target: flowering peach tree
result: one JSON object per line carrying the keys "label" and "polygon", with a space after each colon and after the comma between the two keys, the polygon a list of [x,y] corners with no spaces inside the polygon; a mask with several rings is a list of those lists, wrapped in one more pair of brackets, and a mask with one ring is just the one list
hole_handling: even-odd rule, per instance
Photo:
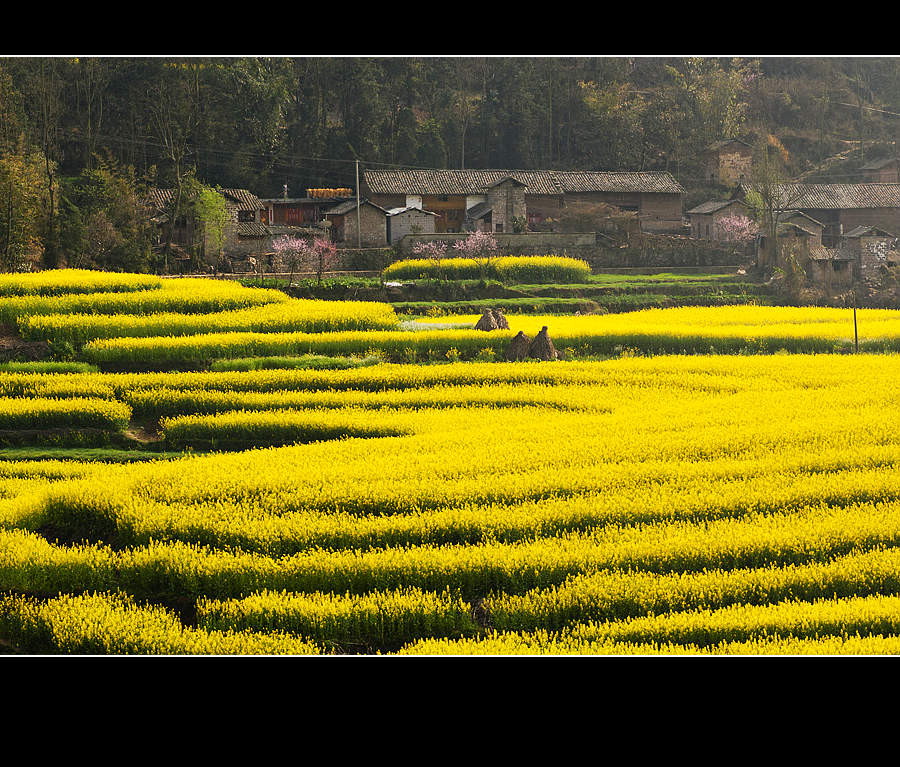
{"label": "flowering peach tree", "polygon": [[440,279],[443,280],[445,277],[442,263],[447,251],[447,243],[440,241],[432,241],[430,242],[420,242],[415,244],[413,248],[413,253],[419,257],[428,259],[431,263]]}
{"label": "flowering peach tree", "polygon": [[737,214],[721,218],[718,222],[719,237],[724,241],[739,244],[748,244],[754,240],[759,231],[759,227],[757,223],[748,217],[742,215]]}
{"label": "flowering peach tree", "polygon": [[458,256],[473,259],[476,263],[483,279],[489,276],[491,264],[499,254],[499,246],[492,234],[475,230],[466,239],[455,242],[453,248]]}
{"label": "flowering peach tree", "polygon": [[289,283],[293,280],[294,272],[303,269],[316,272],[318,282],[321,283],[323,273],[331,269],[337,261],[337,247],[325,238],[316,238],[312,240],[307,238],[285,235],[273,241],[273,249],[275,253],[290,269]]}

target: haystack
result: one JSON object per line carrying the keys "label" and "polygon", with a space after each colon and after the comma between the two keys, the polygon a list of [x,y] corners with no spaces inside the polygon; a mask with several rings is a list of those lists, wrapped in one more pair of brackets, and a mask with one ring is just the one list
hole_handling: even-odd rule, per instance
{"label": "haystack", "polygon": [[520,330],[510,343],[505,352],[505,359],[508,361],[520,361],[526,359],[532,342],[531,338],[527,336]]}
{"label": "haystack", "polygon": [[491,310],[495,321],[497,325],[498,329],[510,329],[509,323],[505,317],[502,310],[498,309],[496,310]]}
{"label": "haystack", "polygon": [[486,331],[497,330],[498,326],[497,322],[493,314],[492,310],[488,309],[483,314],[476,324],[475,329]]}
{"label": "haystack", "polygon": [[558,353],[553,344],[548,334],[548,330],[547,326],[543,326],[541,330],[535,337],[531,343],[528,350],[528,357],[535,358],[541,360],[554,360],[558,358]]}

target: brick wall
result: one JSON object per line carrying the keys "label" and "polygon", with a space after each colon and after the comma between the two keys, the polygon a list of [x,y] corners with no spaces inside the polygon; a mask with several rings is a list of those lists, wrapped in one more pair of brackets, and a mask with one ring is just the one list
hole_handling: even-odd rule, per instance
{"label": "brick wall", "polygon": [[359,216],[359,222],[361,229],[361,238],[357,238],[357,211],[353,210],[343,216],[343,237],[338,246],[345,246],[354,247],[358,242],[364,247],[379,247],[387,244],[386,223],[386,217],[384,213],[373,206],[363,204],[360,209]]}

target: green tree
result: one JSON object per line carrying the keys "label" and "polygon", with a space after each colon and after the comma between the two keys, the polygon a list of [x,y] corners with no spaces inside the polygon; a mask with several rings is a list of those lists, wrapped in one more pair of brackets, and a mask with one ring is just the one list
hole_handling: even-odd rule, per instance
{"label": "green tree", "polygon": [[141,202],[142,190],[131,167],[120,168],[112,159],[98,159],[99,166],[93,170],[85,170],[75,179],[65,185],[61,193],[60,245],[69,265],[119,271],[145,272],[149,265],[152,237],[151,225]]}
{"label": "green tree", "polygon": [[16,88],[10,74],[0,65],[0,156],[17,149],[20,140],[25,134],[25,111],[22,95]]}
{"label": "green tree", "polygon": [[223,196],[216,190],[190,179],[187,209],[195,222],[195,240],[194,244],[195,254],[199,262],[208,264],[217,262],[226,241],[230,224],[230,217]]}
{"label": "green tree", "polygon": [[47,194],[45,174],[46,164],[43,154],[37,150],[27,150],[20,141],[17,152],[8,152],[0,158],[0,268],[4,271],[15,271],[25,269],[40,259],[43,253],[46,230]]}

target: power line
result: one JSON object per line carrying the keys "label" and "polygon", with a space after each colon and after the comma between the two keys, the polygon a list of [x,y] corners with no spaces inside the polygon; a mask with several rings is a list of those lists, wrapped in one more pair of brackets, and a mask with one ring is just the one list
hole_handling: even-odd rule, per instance
{"label": "power line", "polygon": [[836,104],[850,107],[854,109],[860,109],[868,111],[872,111],[890,115],[893,116],[900,117],[900,113],[895,112],[887,110],[841,102],[832,102]]}

